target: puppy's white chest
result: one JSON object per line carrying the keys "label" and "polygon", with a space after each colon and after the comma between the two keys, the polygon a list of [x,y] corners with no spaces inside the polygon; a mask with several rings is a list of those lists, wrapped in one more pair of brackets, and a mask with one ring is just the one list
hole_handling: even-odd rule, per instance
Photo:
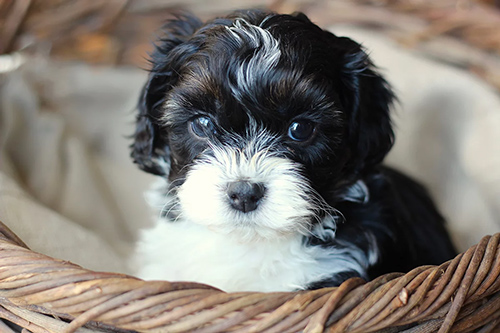
{"label": "puppy's white chest", "polygon": [[320,262],[323,255],[319,247],[307,247],[303,245],[300,236],[270,241],[260,241],[240,243],[229,235],[221,234],[211,231],[206,227],[182,221],[178,222],[168,222],[160,219],[156,227],[143,232],[141,241],[138,246],[138,257],[141,266],[139,276],[145,279],[160,279],[172,281],[194,281],[211,285],[227,291],[287,291],[302,288],[309,283],[332,273],[332,268]]}

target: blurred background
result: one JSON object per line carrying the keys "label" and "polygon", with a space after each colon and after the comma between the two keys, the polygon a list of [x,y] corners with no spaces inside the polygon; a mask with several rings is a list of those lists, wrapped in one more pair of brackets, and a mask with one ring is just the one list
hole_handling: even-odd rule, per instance
{"label": "blurred background", "polygon": [[82,61],[95,64],[130,65],[146,68],[145,55],[150,50],[152,37],[173,10],[188,10],[205,19],[224,14],[235,9],[259,7],[285,13],[303,11],[316,23],[324,27],[342,23],[352,23],[380,30],[406,47],[420,51],[428,55],[472,71],[500,89],[500,0],[278,0],[176,0],[1,0],[0,5],[0,53],[8,53],[19,50],[42,53],[58,59]]}
{"label": "blurred background", "polygon": [[145,204],[149,201],[143,195],[155,178],[137,169],[129,157],[129,147],[134,129],[135,107],[149,67],[147,59],[157,32],[173,11],[188,10],[204,19],[221,16],[235,9],[258,7],[284,13],[303,11],[315,23],[338,34],[349,36],[365,45],[371,57],[395,89],[399,99],[393,114],[396,132],[396,143],[386,162],[404,171],[426,185],[449,223],[453,238],[461,251],[468,248],[484,235],[500,231],[500,1],[486,0],[176,0],[0,0],[0,220],[7,225],[34,250],[96,270],[130,272],[130,257],[140,228],[150,226],[158,215]]}

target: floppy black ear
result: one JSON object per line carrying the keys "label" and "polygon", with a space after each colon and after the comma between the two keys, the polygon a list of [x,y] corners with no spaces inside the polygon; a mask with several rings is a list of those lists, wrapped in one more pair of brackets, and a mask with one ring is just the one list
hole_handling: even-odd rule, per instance
{"label": "floppy black ear", "polygon": [[387,81],[379,74],[371,61],[360,45],[347,38],[340,38],[347,46],[347,51],[344,55],[344,63],[341,72],[342,87],[340,97],[343,107],[347,109],[348,121],[348,138],[351,149],[351,167],[360,172],[381,162],[393,145],[394,137],[390,116],[390,110],[394,99],[394,95]]}
{"label": "floppy black ear", "polygon": [[185,14],[179,14],[165,24],[162,29],[163,37],[156,43],[155,48],[150,57],[150,61],[152,65],[149,76],[140,96],[138,106],[138,114],[136,120],[136,129],[133,137],[134,141],[131,147],[131,156],[141,169],[154,174],[161,175],[168,173],[169,157],[168,136],[167,129],[161,126],[161,119],[163,115],[163,109],[169,90],[175,85],[177,78],[176,69],[185,57],[195,51],[192,46],[182,47],[188,39],[202,24],[198,18]]}

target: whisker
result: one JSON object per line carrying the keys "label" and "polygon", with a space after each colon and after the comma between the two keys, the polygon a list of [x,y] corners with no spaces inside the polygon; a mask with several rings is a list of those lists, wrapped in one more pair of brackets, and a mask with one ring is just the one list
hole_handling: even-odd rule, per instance
{"label": "whisker", "polygon": [[168,216],[172,211],[173,210],[177,208],[181,204],[178,202],[176,202],[167,209],[169,210],[166,210],[167,206],[170,203],[166,203],[162,208],[159,213],[159,218],[161,218],[163,216]]}

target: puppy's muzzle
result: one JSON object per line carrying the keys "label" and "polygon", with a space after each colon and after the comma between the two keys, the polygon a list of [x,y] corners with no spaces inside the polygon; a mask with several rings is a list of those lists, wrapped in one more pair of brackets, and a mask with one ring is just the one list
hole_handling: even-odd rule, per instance
{"label": "puppy's muzzle", "polygon": [[266,190],[265,186],[261,183],[255,183],[247,181],[237,181],[229,184],[227,190],[227,196],[229,200],[230,205],[235,209],[245,213],[255,210],[258,206],[261,200],[264,196]]}

